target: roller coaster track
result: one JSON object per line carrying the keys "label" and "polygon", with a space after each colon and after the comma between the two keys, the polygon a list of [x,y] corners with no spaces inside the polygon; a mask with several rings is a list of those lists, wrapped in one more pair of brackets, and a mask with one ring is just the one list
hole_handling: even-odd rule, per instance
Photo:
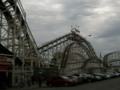
{"label": "roller coaster track", "polygon": [[21,0],[0,0],[0,43],[3,45],[9,50],[14,53],[15,57],[17,57],[22,60],[23,64],[23,66],[26,62],[30,63],[35,61],[36,63],[40,62],[40,56],[38,50],[37,51],[37,46],[32,34],[26,21],[26,14],[24,10],[20,1]]}
{"label": "roller coaster track", "polygon": [[108,67],[111,65],[108,65],[109,63],[116,62],[120,61],[120,51],[113,51],[115,52],[111,52],[105,55],[103,59],[104,62],[107,68]]}
{"label": "roller coaster track", "polygon": [[69,33],[67,34],[57,38],[56,39],[44,44],[40,47],[38,49],[40,53],[45,53],[43,52],[47,51],[52,48],[58,46],[56,45],[61,45],[59,44],[69,41],[71,41],[69,42],[74,41],[79,43],[83,43],[83,45],[87,47],[90,52],[89,53],[91,54],[92,58],[96,57],[96,54],[90,43],[87,41],[81,36],[77,34],[73,33]]}
{"label": "roller coaster track", "polygon": [[[82,48],[88,57],[89,58],[86,58],[85,62],[87,62],[87,60],[91,60],[95,61],[93,60],[98,60],[98,59],[94,50],[90,43],[84,38],[80,35],[76,33],[73,32],[69,32],[71,33],[66,34],[55,39],[51,41],[44,44],[40,47],[38,49],[42,57],[46,59],[52,60],[53,55],[58,52],[61,52],[62,53],[62,57],[60,58],[59,56],[58,60],[60,61],[57,61],[61,64],[59,66],[61,70],[64,70],[66,68],[68,60],[70,54],[68,53],[70,53],[70,49],[75,45],[77,45]],[[80,56],[83,56],[79,54],[77,54]],[[84,57],[81,58],[85,59]],[[61,62],[60,60],[61,58]],[[83,66],[85,66],[84,64]]]}
{"label": "roller coaster track", "polygon": [[40,47],[38,49],[41,54],[49,50],[50,49],[51,49],[65,42],[69,42],[69,44],[72,42],[77,42],[79,44],[83,44],[84,46],[85,48],[86,46],[86,50],[87,49],[89,54],[91,55],[88,55],[92,58],[96,58],[97,57],[95,52],[90,43],[87,41],[81,36],[77,34],[73,33],[69,33],[64,35],[60,37],[59,37],[54,40],[51,41],[44,44]]}

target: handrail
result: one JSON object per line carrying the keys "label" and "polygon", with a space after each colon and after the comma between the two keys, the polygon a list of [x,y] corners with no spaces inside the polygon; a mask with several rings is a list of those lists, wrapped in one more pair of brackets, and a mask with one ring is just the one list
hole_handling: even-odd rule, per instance
{"label": "handrail", "polygon": [[38,55],[39,53],[37,49],[37,45],[35,40],[33,36],[27,23],[25,23],[27,27],[27,30],[30,36],[30,40],[31,39],[33,43],[31,44],[33,44],[35,49]]}
{"label": "handrail", "polygon": [[64,35],[55,39],[45,43],[41,46],[38,48],[38,50],[42,48],[43,47],[55,42],[56,41],[61,39],[66,36],[70,34],[71,33],[68,33]]}
{"label": "handrail", "polygon": [[26,19],[26,13],[22,5],[20,0],[17,0],[18,5],[20,10],[21,10],[22,14],[22,15],[24,18],[25,21]]}
{"label": "handrail", "polygon": [[26,21],[26,14],[24,9],[22,5],[20,0],[17,0],[19,8],[20,9],[25,23],[26,29],[28,33],[28,36],[29,34],[31,41],[32,39],[32,44],[34,44],[34,47],[37,53],[38,53],[37,46],[37,45],[33,36],[28,25]]}

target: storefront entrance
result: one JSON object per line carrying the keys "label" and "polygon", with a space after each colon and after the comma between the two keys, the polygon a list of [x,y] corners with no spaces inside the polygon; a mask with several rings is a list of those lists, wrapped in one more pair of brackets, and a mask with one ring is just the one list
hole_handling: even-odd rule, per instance
{"label": "storefront entrance", "polygon": [[0,89],[6,88],[7,82],[6,72],[2,71],[0,71]]}
{"label": "storefront entrance", "polygon": [[0,65],[0,89],[3,88],[11,87],[12,85],[12,75],[11,68],[10,67],[12,66],[4,65]]}

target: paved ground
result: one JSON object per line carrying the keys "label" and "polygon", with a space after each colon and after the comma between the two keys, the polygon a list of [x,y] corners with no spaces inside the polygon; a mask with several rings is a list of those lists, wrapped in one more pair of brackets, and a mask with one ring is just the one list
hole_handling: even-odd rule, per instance
{"label": "paved ground", "polygon": [[81,84],[76,86],[70,87],[42,87],[40,88],[37,86],[32,87],[28,88],[24,88],[18,89],[20,88],[16,89],[7,89],[10,90],[67,90],[65,89],[72,90],[120,90],[120,77],[118,78],[116,78],[102,81],[90,83]]}
{"label": "paved ground", "polygon": [[32,90],[40,88],[36,85],[33,85],[35,86],[21,88],[17,87],[15,87],[7,89],[8,90]]}

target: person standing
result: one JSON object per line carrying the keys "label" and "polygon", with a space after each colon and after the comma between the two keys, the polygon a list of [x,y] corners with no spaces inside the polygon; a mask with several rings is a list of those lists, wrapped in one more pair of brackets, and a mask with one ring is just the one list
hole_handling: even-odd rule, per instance
{"label": "person standing", "polygon": [[27,80],[28,87],[32,86],[31,85],[31,80],[29,76]]}
{"label": "person standing", "polygon": [[39,79],[39,87],[41,87],[42,78],[40,76]]}
{"label": "person standing", "polygon": [[15,85],[17,88],[18,84],[18,76],[15,76]]}
{"label": "person standing", "polygon": [[34,85],[35,80],[33,75],[31,78],[32,82],[32,85]]}

